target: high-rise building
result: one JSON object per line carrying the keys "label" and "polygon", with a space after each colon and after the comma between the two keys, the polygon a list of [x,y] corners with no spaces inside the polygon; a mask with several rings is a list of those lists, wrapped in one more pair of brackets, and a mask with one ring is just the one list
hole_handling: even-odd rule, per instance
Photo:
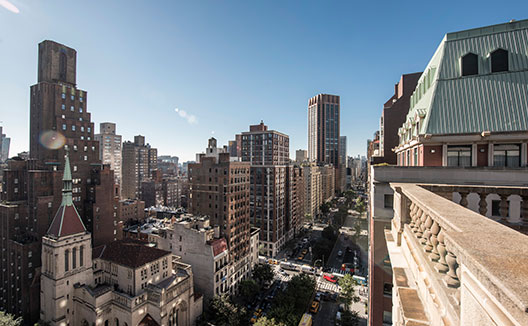
{"label": "high-rise building", "polygon": [[99,141],[100,158],[103,164],[109,164],[111,168],[114,172],[115,179],[117,184],[121,187],[121,176],[122,154],[122,136],[116,134],[116,123],[105,122],[100,124],[100,133],[95,135],[95,139]]}
{"label": "high-rise building", "polygon": [[199,163],[189,163],[188,172],[191,191],[189,209],[192,214],[209,216],[213,225],[220,225],[220,235],[226,239],[232,264],[231,279],[231,293],[235,292],[239,282],[250,275],[250,221],[249,217],[250,211],[249,207],[250,183],[250,163],[231,161],[229,155],[216,147],[216,139],[210,138],[206,152],[199,155]]}
{"label": "high-rise building", "polygon": [[300,164],[304,162],[308,161],[308,154],[307,150],[299,149],[300,150],[296,150],[296,163]]}
{"label": "high-rise building", "polygon": [[339,176],[339,185],[336,184],[336,188],[339,188],[342,192],[345,188],[346,186],[347,152],[347,137],[345,136],[340,136],[339,145],[339,165],[340,169],[338,170]]}
{"label": "high-rise building", "polygon": [[161,169],[162,174],[164,177],[173,176],[177,176],[180,172],[178,168],[178,166],[179,158],[176,156],[172,156],[166,155],[164,156],[158,156],[157,163],[157,167],[160,171]]}
{"label": "high-rise building", "polygon": [[315,163],[311,163],[302,166],[303,171],[302,174],[303,174],[305,194],[304,199],[304,213],[309,218],[313,219],[318,213],[319,215],[320,206],[323,202],[322,195],[322,179],[321,170]]}
{"label": "high-rise building", "polygon": [[9,158],[10,138],[9,138],[4,134],[2,132],[2,126],[0,126],[0,162],[4,162],[5,161]]}
{"label": "high-rise building", "polygon": [[323,94],[319,94],[309,99],[308,107],[308,157],[310,161],[314,161],[321,164],[332,164],[336,170],[336,185],[340,185],[339,180],[340,173],[339,156],[340,124],[340,97],[336,95]]}
{"label": "high-rise building", "polygon": [[118,189],[115,185],[113,172],[108,165],[102,165],[99,156],[99,142],[94,139],[93,126],[87,107],[87,93],[77,88],[75,83],[76,51],[54,41],[44,41],[39,44],[38,83],[30,87],[30,158],[17,157],[8,161],[8,168],[4,173],[0,210],[2,218],[0,249],[1,261],[0,277],[1,287],[6,290],[0,292],[0,309],[23,317],[26,323],[36,322],[39,318],[40,305],[39,272],[41,265],[41,238],[46,232],[55,212],[61,204],[61,172],[65,167],[63,161],[64,154],[68,151],[71,164],[72,186],[72,200],[81,216],[86,229],[91,232],[93,245],[102,245],[117,238],[117,215]]}
{"label": "high-rise building", "polygon": [[152,172],[157,169],[157,149],[150,146],[150,144],[145,144],[145,137],[140,135],[134,137],[134,142],[127,141],[123,143],[122,166],[122,188],[121,195],[123,198],[134,199],[141,197],[141,183],[149,180],[152,176]]}
{"label": "high-rise building", "polygon": [[274,257],[287,241],[288,232],[287,228],[288,224],[287,202],[287,187],[286,183],[289,163],[289,137],[277,131],[271,130],[262,122],[260,124],[250,126],[250,131],[242,133],[242,161],[251,163],[251,178],[250,195],[251,221],[253,226],[261,228],[260,241],[263,248],[262,252],[269,256]]}

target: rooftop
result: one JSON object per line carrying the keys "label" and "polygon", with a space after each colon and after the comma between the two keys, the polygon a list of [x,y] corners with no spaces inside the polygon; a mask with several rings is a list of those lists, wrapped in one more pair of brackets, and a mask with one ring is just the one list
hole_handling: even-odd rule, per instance
{"label": "rooftop", "polygon": [[130,239],[126,239],[122,240],[114,241],[108,244],[94,248],[93,252],[94,258],[98,258],[131,268],[136,268],[171,254],[171,252],[151,247],[147,242]]}

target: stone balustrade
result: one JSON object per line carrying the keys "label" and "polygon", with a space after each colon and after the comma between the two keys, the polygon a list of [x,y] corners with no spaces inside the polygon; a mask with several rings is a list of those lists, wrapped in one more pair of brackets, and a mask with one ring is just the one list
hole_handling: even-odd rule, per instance
{"label": "stone balustrade", "polygon": [[[421,186],[448,199],[451,199],[459,204],[483,215],[491,218],[501,223],[525,233],[528,233],[528,187],[480,186],[456,185],[436,185],[429,184]],[[496,205],[493,210],[493,204]]]}
{"label": "stone balustrade", "polygon": [[[395,183],[391,183],[394,193],[394,215],[390,232],[386,230],[386,239],[394,274],[393,305],[393,325],[528,325],[528,240],[527,236],[465,207],[467,196],[461,195],[462,200],[458,204],[436,193],[446,194],[450,192],[488,194],[494,191],[507,197],[514,193],[523,198],[522,208],[526,209],[526,189],[520,188],[497,189],[465,186],[456,187]],[[521,215],[526,217],[526,210]]]}

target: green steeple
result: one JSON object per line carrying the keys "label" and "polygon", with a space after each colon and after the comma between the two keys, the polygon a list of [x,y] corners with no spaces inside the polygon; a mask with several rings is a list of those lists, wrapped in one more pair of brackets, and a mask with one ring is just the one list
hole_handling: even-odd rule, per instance
{"label": "green steeple", "polygon": [[62,199],[62,205],[68,206],[72,206],[73,205],[72,194],[72,177],[69,159],[69,154],[67,150],[66,150],[64,166],[63,182]]}

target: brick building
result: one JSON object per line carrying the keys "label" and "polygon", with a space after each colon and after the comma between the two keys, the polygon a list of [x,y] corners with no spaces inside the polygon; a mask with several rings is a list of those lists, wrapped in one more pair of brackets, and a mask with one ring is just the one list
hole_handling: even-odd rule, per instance
{"label": "brick building", "polygon": [[233,269],[231,274],[231,291],[235,291],[239,282],[250,275],[250,221],[249,217],[250,211],[249,206],[250,184],[250,163],[231,161],[229,154],[218,150],[215,138],[210,138],[205,154],[199,154],[199,163],[188,164],[188,172],[191,192],[189,209],[192,214],[210,216],[211,224],[220,226],[220,235],[226,239],[228,246]]}
{"label": "brick building", "polygon": [[122,185],[121,196],[126,199],[136,199],[141,198],[141,183],[152,178],[152,172],[157,169],[157,149],[152,147],[147,143],[146,145],[144,136],[139,135],[134,137],[134,142],[127,141],[123,143],[122,166]]}

